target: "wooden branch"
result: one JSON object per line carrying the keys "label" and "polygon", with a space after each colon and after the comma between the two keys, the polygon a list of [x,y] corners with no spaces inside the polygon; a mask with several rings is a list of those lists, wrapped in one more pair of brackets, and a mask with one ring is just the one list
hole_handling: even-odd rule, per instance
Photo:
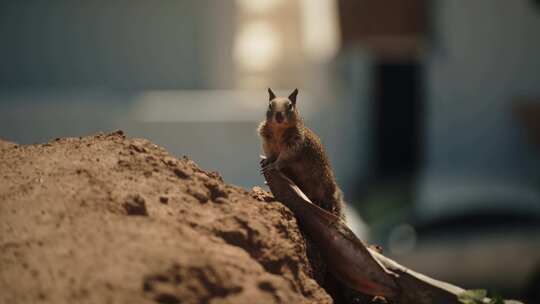
{"label": "wooden branch", "polygon": [[464,292],[462,288],[436,280],[411,270],[373,250],[366,247],[353,233],[340,218],[313,204],[293,182],[278,171],[269,171],[264,174],[271,191],[278,200],[290,208],[296,216],[301,228],[319,248],[331,272],[346,285],[353,289],[369,295],[380,296],[402,304],[459,304],[458,295]]}

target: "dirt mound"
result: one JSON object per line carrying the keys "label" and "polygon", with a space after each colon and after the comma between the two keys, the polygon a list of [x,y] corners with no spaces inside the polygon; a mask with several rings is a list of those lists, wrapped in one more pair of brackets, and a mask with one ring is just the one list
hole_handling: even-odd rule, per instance
{"label": "dirt mound", "polygon": [[225,184],[219,174],[202,170],[188,158],[176,159],[163,149],[144,139],[128,139],[120,132],[80,138],[61,138],[45,144],[24,146],[0,141],[0,303],[155,303],[329,303],[332,299],[313,281],[310,267],[305,254],[306,246],[292,213],[262,191],[248,191],[236,186]]}

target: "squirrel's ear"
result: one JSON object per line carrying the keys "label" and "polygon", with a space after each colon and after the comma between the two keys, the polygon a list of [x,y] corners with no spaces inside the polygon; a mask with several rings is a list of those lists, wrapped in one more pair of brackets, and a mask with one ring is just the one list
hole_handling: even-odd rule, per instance
{"label": "squirrel's ear", "polygon": [[268,87],[269,99],[270,101],[276,98],[276,96],[270,87],[269,89]]}
{"label": "squirrel's ear", "polygon": [[298,93],[298,89],[296,89],[289,95],[288,99],[294,104],[296,104],[296,100]]}

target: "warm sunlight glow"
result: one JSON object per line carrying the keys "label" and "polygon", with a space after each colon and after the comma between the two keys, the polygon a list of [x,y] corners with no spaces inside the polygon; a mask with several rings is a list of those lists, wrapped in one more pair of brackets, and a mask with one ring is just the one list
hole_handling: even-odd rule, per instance
{"label": "warm sunlight glow", "polygon": [[266,13],[274,9],[280,5],[283,1],[284,0],[237,0],[238,6],[242,9],[246,11],[248,13]]}
{"label": "warm sunlight glow", "polygon": [[301,4],[302,36],[304,48],[306,53],[311,60],[318,61],[326,61],[335,56],[339,48],[340,42],[337,5],[336,0],[301,0],[300,3]]}
{"label": "warm sunlight glow", "polygon": [[243,68],[250,71],[263,71],[268,69],[278,58],[282,50],[281,39],[280,35],[270,23],[262,21],[253,22],[247,23],[241,26],[235,42],[234,51],[235,60]]}

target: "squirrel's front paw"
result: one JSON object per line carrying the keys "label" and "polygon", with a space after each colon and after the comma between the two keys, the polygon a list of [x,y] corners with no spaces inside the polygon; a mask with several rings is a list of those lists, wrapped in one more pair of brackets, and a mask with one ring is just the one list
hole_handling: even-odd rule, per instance
{"label": "squirrel's front paw", "polygon": [[264,168],[268,166],[272,163],[276,162],[276,157],[268,157],[261,155],[260,156],[260,162],[261,168]]}
{"label": "squirrel's front paw", "polygon": [[274,162],[262,165],[261,174],[264,174],[273,170],[280,170],[279,162],[275,161]]}
{"label": "squirrel's front paw", "polygon": [[265,167],[269,165],[271,162],[272,161],[268,158],[264,158],[266,157],[262,158],[261,157],[260,163],[261,167]]}

